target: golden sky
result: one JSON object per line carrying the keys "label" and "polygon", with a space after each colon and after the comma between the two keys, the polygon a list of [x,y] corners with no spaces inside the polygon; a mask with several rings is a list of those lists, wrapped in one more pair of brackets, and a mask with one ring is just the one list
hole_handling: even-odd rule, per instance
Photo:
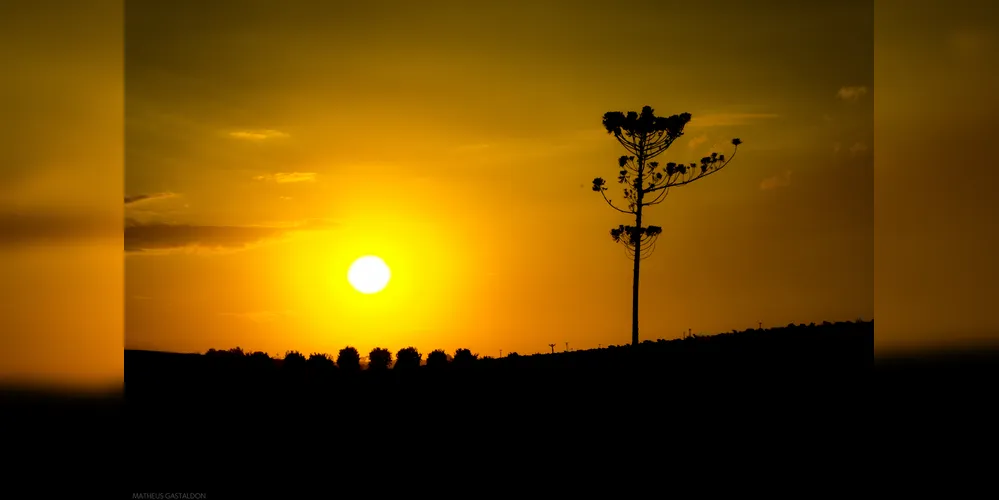
{"label": "golden sky", "polygon": [[103,1],[85,2],[43,0],[0,3],[0,108],[0,277],[0,384],[30,382],[91,387],[121,380],[123,365],[121,350],[124,312],[121,183],[124,160],[122,26],[122,2]]}
{"label": "golden sky", "polygon": [[[977,2],[871,2],[648,2],[643,4],[510,2],[485,6],[313,2],[277,3],[129,2],[127,24],[120,1],[3,3],[0,55],[5,68],[0,165],[2,379],[31,374],[66,380],[121,376],[121,346],[193,352],[234,346],[269,351],[334,351],[342,346],[432,349],[465,346],[484,354],[542,351],[551,342],[582,348],[629,341],[631,264],[607,232],[626,221],[588,189],[594,176],[613,178],[621,148],[599,125],[603,112],[653,106],[659,114],[691,112],[695,119],[662,160],[691,162],[738,136],[745,144],[725,172],[675,191],[647,217],[665,229],[655,254],[643,264],[641,338],[674,338],[686,329],[710,332],[764,325],[873,317],[876,298],[879,346],[935,345],[987,338],[999,324],[990,307],[996,292],[995,240],[988,215],[995,208],[988,150],[997,124],[995,10]],[[364,298],[349,289],[344,276],[351,259],[369,252],[386,258],[395,276],[385,292]]]}
{"label": "golden sky", "polygon": [[999,291],[999,246],[993,214],[999,213],[995,191],[998,168],[992,151],[999,126],[999,74],[993,62],[999,57],[999,12],[991,2],[967,0],[914,3],[897,0],[878,3],[874,56],[878,67],[875,87],[880,90],[875,108],[875,200],[876,306],[879,320],[875,345],[910,348],[978,345],[999,340],[999,316],[994,308]]}
{"label": "golden sky", "polygon": [[[607,230],[625,222],[588,189],[594,176],[613,178],[621,148],[599,126],[603,112],[654,106],[659,114],[691,112],[694,120],[663,161],[693,161],[736,136],[745,141],[735,162],[720,174],[675,191],[647,217],[666,231],[642,275],[642,338],[673,338],[686,328],[703,331],[828,320],[878,317],[877,347],[951,345],[992,339],[999,324],[993,305],[997,290],[993,140],[999,114],[999,74],[995,72],[997,12],[988,2],[877,2],[873,12],[861,2],[693,3],[632,3],[629,12],[605,3],[521,4],[510,7],[405,7],[368,2],[349,8],[285,2],[271,9],[192,2],[129,2],[127,81],[125,75],[122,1],[38,1],[0,4],[2,126],[0,138],[0,381],[27,379],[79,383],[121,379],[121,346],[188,351],[235,346],[268,351],[333,351],[344,345],[434,348],[469,347],[481,353],[535,352],[568,340],[574,348],[629,341],[630,263]],[[364,300],[346,286],[348,262],[362,253],[378,253],[394,268],[389,289]],[[165,231],[157,222],[188,225]],[[122,234],[124,216],[134,224]]]}
{"label": "golden sky", "polygon": [[[630,341],[630,262],[607,231],[627,221],[589,189],[595,176],[614,177],[622,149],[600,124],[604,112],[653,106],[659,114],[692,113],[695,119],[661,161],[695,162],[712,151],[729,154],[733,136],[746,141],[737,159],[725,172],[678,190],[646,217],[666,231],[642,273],[641,338],[675,338],[684,330],[714,332],[754,326],[873,317],[873,10],[863,1],[802,6],[790,2],[638,3],[627,9],[601,2],[418,3],[297,1],[205,6],[204,2],[130,2],[126,26],[126,195],[144,198],[124,205],[133,226],[126,229],[126,346],[189,351],[239,346],[276,353],[289,349],[331,352],[350,343],[365,352],[373,347],[470,348],[483,354],[542,351],[551,342],[584,348]],[[392,267],[393,279],[383,293],[365,297],[348,288],[345,272],[354,257],[378,254]]]}

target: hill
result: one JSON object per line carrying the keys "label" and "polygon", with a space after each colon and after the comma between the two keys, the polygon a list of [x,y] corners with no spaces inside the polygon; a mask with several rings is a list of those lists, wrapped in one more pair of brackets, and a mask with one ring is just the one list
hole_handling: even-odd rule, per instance
{"label": "hill", "polygon": [[[571,398],[599,399],[603,391],[644,393],[668,391],[678,393],[706,384],[734,392],[741,385],[766,381],[767,388],[789,387],[807,381],[814,383],[843,382],[863,376],[873,364],[873,321],[797,325],[765,330],[753,330],[671,341],[645,342],[637,346],[612,346],[608,348],[525,356],[513,354],[499,359],[474,357],[469,351],[450,362],[409,368],[353,370],[336,366],[331,357],[316,355],[287,363],[259,353],[249,355],[237,349],[198,355],[143,351],[125,351],[126,399],[131,407],[169,402],[195,404],[204,411],[226,411],[265,401],[311,405],[314,411],[363,403],[362,413],[404,399],[415,406],[456,407],[481,398],[503,398],[499,395],[543,402]],[[437,402],[433,394],[449,394]]]}

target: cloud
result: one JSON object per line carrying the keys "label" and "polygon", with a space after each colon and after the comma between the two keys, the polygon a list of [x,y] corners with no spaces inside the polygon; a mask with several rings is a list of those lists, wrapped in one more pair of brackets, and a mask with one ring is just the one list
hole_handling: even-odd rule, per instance
{"label": "cloud", "polygon": [[867,146],[863,142],[858,142],[851,146],[849,150],[851,154],[856,154],[864,152],[868,150]]}
{"label": "cloud", "polygon": [[168,198],[172,198],[178,196],[177,194],[169,192],[162,192],[164,193],[143,194],[128,196],[124,196],[124,204],[129,205],[145,201]]}
{"label": "cloud", "polygon": [[868,90],[865,86],[848,86],[840,88],[837,93],[837,97],[845,101],[857,101],[863,96],[867,94]]}
{"label": "cloud", "polygon": [[758,113],[717,113],[715,114],[707,114],[699,116],[693,116],[689,126],[694,127],[704,127],[744,125],[754,121],[779,118],[778,114]]}
{"label": "cloud", "polygon": [[783,174],[764,179],[760,184],[760,190],[769,190],[789,186],[791,182],[791,171],[787,169]]}
{"label": "cloud", "polygon": [[703,135],[690,139],[687,146],[691,149],[695,149],[700,145],[706,143],[708,139],[706,135]]}
{"label": "cloud", "polygon": [[268,139],[285,138],[290,137],[286,133],[275,130],[268,130],[253,130],[233,131],[229,133],[229,136],[237,139],[259,141]]}
{"label": "cloud", "polygon": [[40,246],[58,245],[114,237],[119,229],[120,219],[111,214],[91,213],[69,213],[58,211],[36,211],[28,213],[0,213],[0,247],[16,247],[25,245]]}
{"label": "cloud", "polygon": [[133,195],[124,197],[125,218],[138,222],[152,221],[184,212],[189,206],[185,203],[177,203],[182,195],[169,192]]}
{"label": "cloud", "polygon": [[296,224],[265,226],[219,226],[155,223],[144,223],[126,219],[124,244],[126,252],[160,253],[181,250],[198,250],[225,251],[242,250],[265,242],[279,239],[293,232],[324,229],[334,226],[330,221],[315,219]]}
{"label": "cloud", "polygon": [[309,172],[293,172],[289,173],[279,173],[256,176],[253,180],[281,183],[310,182],[315,182],[317,177],[317,173]]}

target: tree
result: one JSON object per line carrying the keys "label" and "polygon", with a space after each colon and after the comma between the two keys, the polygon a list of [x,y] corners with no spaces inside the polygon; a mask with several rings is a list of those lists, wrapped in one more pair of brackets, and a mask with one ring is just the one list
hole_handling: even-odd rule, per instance
{"label": "tree", "polygon": [[[714,153],[701,159],[700,163],[679,164],[671,162],[663,166],[652,160],[667,150],[675,140],[682,136],[684,127],[691,121],[691,115],[687,113],[665,117],[655,116],[652,108],[646,105],[641,112],[606,112],[603,117],[603,124],[608,133],[613,135],[630,155],[620,156],[618,183],[624,185],[623,196],[627,204],[626,208],[616,205],[606,194],[606,181],[599,177],[594,179],[592,189],[600,193],[609,206],[618,211],[635,217],[634,225],[621,225],[611,230],[610,234],[614,241],[623,245],[633,262],[632,345],[638,345],[638,319],[640,261],[654,252],[656,241],[663,229],[659,226],[643,226],[643,208],[662,203],[672,187],[679,187],[704,178],[724,168],[736,154],[734,153],[726,160],[725,156]],[[740,139],[732,139],[736,151],[741,143]]]}
{"label": "tree", "polygon": [[388,349],[376,347],[370,351],[368,359],[368,369],[373,370],[387,370],[392,361],[392,354]]}
{"label": "tree", "polygon": [[325,373],[335,368],[333,360],[325,353],[311,353],[307,359],[306,366],[311,369],[315,373]]}
{"label": "tree", "polygon": [[260,351],[256,351],[245,355],[250,367],[251,367],[256,371],[272,368],[274,365],[273,361],[269,355],[265,352]]}
{"label": "tree", "polygon": [[441,368],[447,366],[448,362],[449,362],[447,353],[443,350],[437,349],[428,354],[427,359],[427,366],[431,368]]}
{"label": "tree", "polygon": [[399,350],[396,355],[396,362],[393,368],[396,369],[411,369],[419,367],[422,359],[422,354],[414,347],[410,346]]}
{"label": "tree", "polygon": [[282,367],[286,370],[300,370],[306,366],[306,359],[300,352],[292,350],[293,351],[287,351],[284,357]]}
{"label": "tree", "polygon": [[354,347],[348,346],[339,351],[336,362],[338,367],[345,372],[356,372],[360,370],[360,357],[358,352]]}
{"label": "tree", "polygon": [[473,363],[478,359],[478,355],[472,353],[469,349],[465,348],[460,348],[455,351],[453,358],[454,365],[460,367],[465,367],[469,366]]}

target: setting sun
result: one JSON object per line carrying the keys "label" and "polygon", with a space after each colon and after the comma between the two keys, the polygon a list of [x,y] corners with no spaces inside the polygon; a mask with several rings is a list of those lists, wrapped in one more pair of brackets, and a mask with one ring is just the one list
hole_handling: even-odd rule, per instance
{"label": "setting sun", "polygon": [[358,291],[365,294],[371,294],[376,293],[384,289],[390,278],[390,270],[384,261],[380,258],[376,256],[366,256],[358,259],[352,264],[348,272],[348,282]]}

